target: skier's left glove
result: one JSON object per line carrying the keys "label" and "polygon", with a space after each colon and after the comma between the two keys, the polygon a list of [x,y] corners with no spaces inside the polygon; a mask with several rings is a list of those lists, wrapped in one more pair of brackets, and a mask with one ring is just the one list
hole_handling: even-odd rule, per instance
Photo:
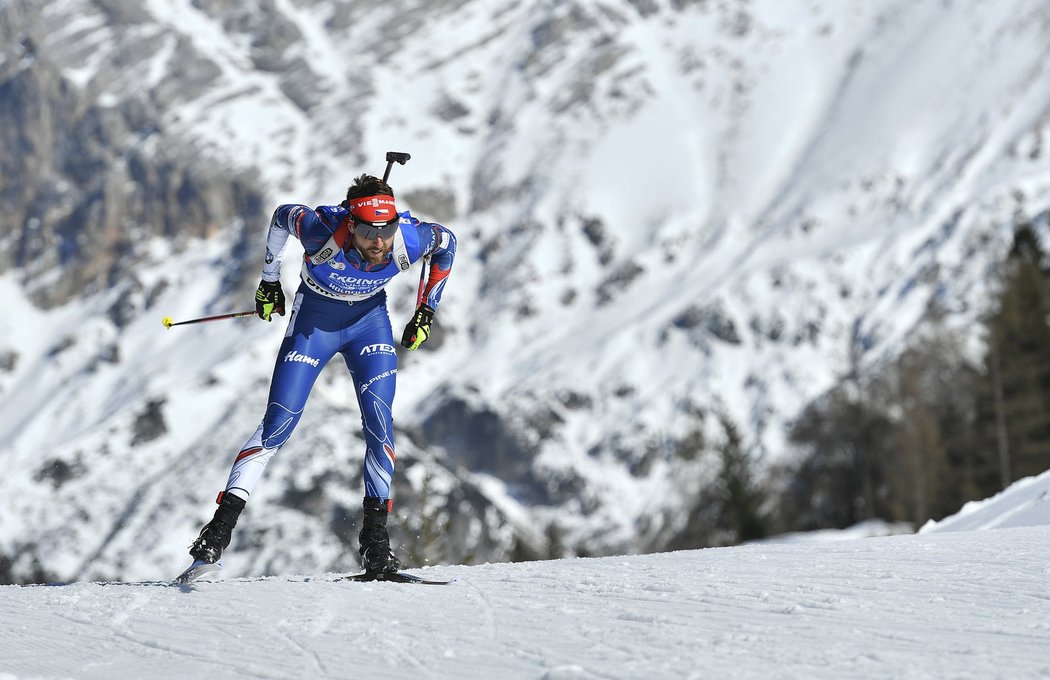
{"label": "skier's left glove", "polygon": [[433,318],[434,313],[434,309],[425,304],[420,304],[411,320],[406,327],[401,342],[402,346],[410,350],[416,350],[430,336],[430,324]]}
{"label": "skier's left glove", "polygon": [[261,280],[255,296],[256,304],[256,313],[261,319],[272,322],[271,315],[275,312],[281,316],[285,315],[285,297],[279,281],[271,282],[265,280]]}

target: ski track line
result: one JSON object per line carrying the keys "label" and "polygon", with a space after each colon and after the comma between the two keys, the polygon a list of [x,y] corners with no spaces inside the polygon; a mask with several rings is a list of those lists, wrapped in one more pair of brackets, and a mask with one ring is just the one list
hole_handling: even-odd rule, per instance
{"label": "ski track line", "polygon": [[395,662],[399,659],[408,663],[415,672],[409,677],[417,677],[434,678],[439,677],[434,675],[423,661],[415,655],[406,650],[417,642],[412,637],[399,634],[392,633],[390,629],[384,629],[380,631],[370,631],[369,636],[392,653],[388,658]]}
{"label": "ski track line", "polygon": [[[47,665],[47,660],[63,647],[63,642],[70,637],[78,637],[73,631],[85,630],[90,644],[84,645],[82,658],[84,663],[101,661],[110,656],[104,636],[90,637],[91,627],[84,628],[84,622],[56,614],[63,625],[49,627],[42,630],[32,624],[35,618],[28,610],[10,611],[6,606],[1,609],[0,626],[0,658],[5,659],[3,671],[13,671],[33,677],[50,675],[51,670]],[[26,630],[33,631],[31,635],[19,633]]]}
{"label": "ski track line", "polygon": [[[151,650],[165,652],[175,661],[184,662],[187,658],[199,662],[202,667],[209,668],[209,675],[217,671],[221,673],[221,669],[212,669],[216,665],[227,668],[234,677],[244,674],[246,670],[243,665],[231,659],[217,658],[213,655],[193,652],[191,647],[183,646],[176,646],[164,644],[157,639],[142,640],[122,630],[113,630],[112,634],[140,647]],[[293,680],[299,676],[293,673],[275,673],[263,669],[255,668],[250,672],[253,677],[269,678],[273,680]]]}
{"label": "ski track line", "polygon": [[[115,614],[107,625],[99,626],[97,620],[57,613],[60,618],[89,628],[93,637],[97,637],[104,648],[108,639],[117,638],[137,647],[154,652],[161,652],[173,661],[184,663],[188,660],[196,662],[204,669],[217,665],[228,670],[235,675],[245,672],[245,666],[235,658],[216,657],[203,651],[195,651],[193,642],[196,632],[191,630],[186,643],[168,642],[160,635],[148,632],[137,632],[136,628],[128,625],[128,607],[121,607],[121,611]],[[221,624],[224,615],[212,613],[207,608],[193,607],[188,613],[195,625],[213,630],[231,643],[243,642]],[[277,680],[295,680],[299,675],[294,672],[274,672],[270,669],[255,666],[250,673],[255,677]],[[132,611],[151,605],[161,604],[157,601],[165,599],[162,591],[152,591],[157,594],[152,596],[141,593],[131,593],[132,603],[138,606],[130,607]],[[110,644],[114,651],[127,652],[119,646]],[[184,628],[175,631],[177,639]],[[110,672],[105,675],[96,677],[110,677]],[[215,619],[214,626],[208,619]]]}
{"label": "ski track line", "polygon": [[281,630],[281,626],[276,626],[275,631],[280,635],[289,643],[300,650],[306,657],[312,661],[313,665],[317,673],[310,676],[323,677],[338,677],[336,676],[330,676],[329,671],[318,652],[308,648],[297,640],[291,633]]}
{"label": "ski track line", "polygon": [[[244,654],[244,639],[239,635],[233,637],[236,648],[242,657],[241,661],[246,664],[259,663],[275,666],[291,666],[292,670],[282,671],[284,678],[318,677],[329,678],[341,677],[340,672],[332,673],[318,652],[310,648],[295,636],[295,632],[306,632],[315,637],[324,634],[339,634],[330,630],[335,617],[324,608],[312,608],[307,594],[303,610],[290,613],[292,618],[279,620],[264,628],[250,627],[245,629],[244,635],[252,640],[249,654]],[[231,611],[243,611],[248,616],[254,616],[253,609],[261,599],[265,600],[267,589],[285,584],[304,583],[310,579],[267,577],[263,578],[248,578],[211,582],[217,595],[225,597],[224,607]],[[321,613],[320,623],[310,618],[301,619],[303,612]],[[312,665],[316,672],[304,674],[304,669],[298,664],[299,660]],[[257,654],[265,649],[265,656]]]}
{"label": "ski track line", "polygon": [[469,593],[476,593],[476,595],[469,596],[468,599],[481,603],[482,614],[488,625],[483,627],[489,631],[486,637],[490,640],[495,641],[499,639],[500,635],[500,630],[498,618],[496,617],[494,608],[489,598],[482,589],[467,580],[462,581],[470,587]]}
{"label": "ski track line", "polygon": [[[535,579],[530,578],[518,583],[499,582],[505,589],[495,602],[486,596],[489,606],[505,615],[506,621],[500,625],[514,635],[514,640],[500,641],[498,657],[516,659],[521,665],[515,668],[504,668],[499,672],[507,677],[584,678],[619,678],[646,675],[651,671],[651,660],[638,659],[638,640],[651,636],[659,637],[659,630],[652,627],[651,622],[657,619],[657,615],[632,616],[630,607],[618,607],[616,617],[624,622],[624,629],[615,635],[615,644],[602,641],[623,663],[614,672],[594,670],[608,664],[608,659],[593,649],[598,641],[594,635],[587,635],[586,625],[559,631],[550,628],[553,620],[566,619],[590,611],[609,611],[606,592],[589,592],[580,589],[581,582],[561,579],[540,579],[560,582],[562,595],[553,599],[560,604],[534,602],[530,594]],[[639,599],[657,607],[662,603],[652,599]],[[683,677],[680,668],[666,677]]]}
{"label": "ski track line", "polygon": [[[276,642],[268,646],[272,654],[275,647],[290,645],[310,656],[321,677],[334,678],[345,677],[345,666],[353,663],[355,653],[371,653],[383,661],[387,674],[406,667],[412,670],[397,677],[433,677],[430,668],[437,659],[428,656],[433,651],[421,638],[419,628],[412,628],[412,634],[404,634],[399,627],[403,620],[389,621],[379,627],[370,622],[371,614],[363,614],[387,605],[398,611],[404,609],[401,603],[418,599],[427,593],[418,585],[374,584],[356,584],[320,579],[301,592],[300,609],[290,612],[276,624],[279,630],[262,632]],[[288,584],[280,579],[271,579],[266,583],[250,580],[239,580],[235,583],[249,600],[244,602],[246,609],[256,604],[268,588],[283,588]],[[338,644],[339,639],[348,641],[342,644],[346,655],[329,654],[327,664],[311,647],[315,645]],[[436,610],[421,617],[422,622],[436,625],[442,620]],[[423,649],[423,655],[413,654],[411,649]],[[281,638],[282,644],[275,641],[278,634]],[[437,642],[444,643],[442,634]]]}
{"label": "ski track line", "polygon": [[[97,607],[98,594],[85,591],[87,598],[80,594],[75,598],[84,608],[84,614],[70,615],[56,611],[59,618],[83,627],[73,636],[60,635],[59,647],[71,638],[82,640],[85,635],[99,640],[88,645],[92,651],[101,645],[109,658],[115,653],[128,652],[127,645],[148,651],[146,655],[132,653],[131,657],[136,659],[149,658],[159,652],[177,667],[184,667],[189,661],[203,668],[219,666],[218,671],[228,671],[235,675],[249,674],[253,677],[275,680],[292,680],[301,677],[296,668],[278,668],[280,664],[266,665],[273,658],[258,658],[257,654],[244,654],[246,642],[239,629],[230,629],[225,623],[230,612],[238,609],[236,596],[230,597],[219,610],[214,610],[202,601],[188,603],[177,590],[150,588],[148,595],[132,587],[118,598],[119,604]],[[168,629],[163,633],[155,631],[156,622],[148,619],[143,626],[131,617],[135,610],[162,607],[167,603],[174,604]],[[207,644],[202,650],[199,633],[202,629],[213,631],[207,642],[237,652],[232,656],[215,656]],[[257,636],[249,629],[245,635],[250,643],[249,650],[269,650],[269,645],[259,644],[253,639]],[[108,666],[104,663],[91,663],[102,672]],[[123,640],[125,645],[106,643],[115,639]],[[109,678],[110,673],[85,677]],[[148,667],[137,668],[142,673],[150,672]],[[273,636],[274,632],[266,630],[264,635]],[[217,644],[216,636],[224,641]],[[217,592],[231,593],[225,589]]]}
{"label": "ski track line", "polygon": [[[106,669],[108,660],[127,650],[120,645],[112,643],[114,636],[136,645],[146,647],[152,650],[169,652],[174,658],[181,659],[194,654],[185,654],[161,647],[145,644],[135,639],[122,629],[108,625],[100,626],[97,620],[79,615],[71,615],[56,610],[53,615],[78,630],[52,630],[54,635],[40,638],[47,647],[47,651],[41,658],[47,659],[49,655],[68,645],[70,640],[76,640],[78,659],[83,672],[90,668]],[[211,658],[200,656],[198,661],[208,662]],[[85,677],[99,677],[89,675]]]}
{"label": "ski track line", "polygon": [[[578,634],[587,644],[581,646],[596,663],[611,664],[618,669],[621,677],[685,677],[697,664],[682,661],[687,658],[708,657],[714,654],[724,656],[722,648],[726,638],[751,639],[763,629],[750,621],[728,624],[723,616],[712,622],[705,619],[703,610],[695,609],[687,617],[664,612],[663,602],[651,602],[656,608],[644,609],[628,606],[607,606],[607,618],[620,622],[610,629],[600,630],[581,628]],[[638,649],[654,648],[662,643],[665,655],[658,661],[638,656]],[[691,640],[688,645],[670,644],[666,641],[681,639],[683,629]],[[598,651],[595,647],[609,651],[605,653]]]}
{"label": "ski track line", "polygon": [[[270,597],[289,585],[308,584],[299,593],[296,607],[287,611],[281,618],[268,626],[248,628],[244,634],[255,637],[257,647],[264,648],[274,664],[293,666],[292,677],[315,677],[311,674],[305,675],[295,660],[307,655],[302,661],[318,668],[319,678],[345,678],[345,667],[354,661],[353,655],[359,648],[356,640],[370,631],[365,618],[353,615],[367,608],[360,599],[360,594],[346,589],[345,585],[320,579],[268,577],[239,579],[227,582],[214,582],[216,593],[228,597],[225,606],[245,612],[250,617],[265,616],[259,610]],[[314,647],[324,648],[328,644],[329,652],[319,652]]]}
{"label": "ski track line", "polygon": [[611,656],[602,654],[602,658],[612,663],[625,670],[632,670],[633,662],[636,662],[638,657],[637,650],[630,647],[632,646],[625,646],[618,640],[616,645],[605,641],[603,632],[594,632],[583,630],[580,635],[594,647],[607,650],[611,653]]}

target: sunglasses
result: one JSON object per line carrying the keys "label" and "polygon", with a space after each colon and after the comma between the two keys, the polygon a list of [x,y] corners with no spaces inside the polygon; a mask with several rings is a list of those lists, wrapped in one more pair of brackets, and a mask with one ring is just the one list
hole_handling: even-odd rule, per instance
{"label": "sunglasses", "polygon": [[367,240],[374,240],[379,237],[385,240],[392,238],[397,229],[399,222],[399,217],[386,222],[370,222],[354,219],[355,233]]}

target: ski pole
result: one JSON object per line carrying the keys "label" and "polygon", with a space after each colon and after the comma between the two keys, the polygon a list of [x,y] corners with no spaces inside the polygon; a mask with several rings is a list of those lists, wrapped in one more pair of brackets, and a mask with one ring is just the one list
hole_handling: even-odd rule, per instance
{"label": "ski pole", "polygon": [[423,260],[420,276],[420,280],[417,292],[417,308],[423,303],[424,287],[426,281],[426,277],[429,267],[431,257],[428,255]]}
{"label": "ski pole", "polygon": [[165,317],[162,321],[163,325],[169,329],[174,326],[199,323],[227,319],[243,317],[256,315],[256,311],[246,311],[206,317],[177,322],[174,322],[171,317]]}

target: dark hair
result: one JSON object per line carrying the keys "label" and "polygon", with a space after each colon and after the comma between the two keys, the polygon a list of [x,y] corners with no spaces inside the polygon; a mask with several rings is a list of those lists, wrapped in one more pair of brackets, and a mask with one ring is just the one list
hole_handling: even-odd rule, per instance
{"label": "dark hair", "polygon": [[346,200],[343,204],[345,206],[351,199],[360,198],[377,195],[385,195],[394,196],[392,189],[386,182],[374,176],[367,174],[363,174],[356,177],[353,184],[347,189]]}

